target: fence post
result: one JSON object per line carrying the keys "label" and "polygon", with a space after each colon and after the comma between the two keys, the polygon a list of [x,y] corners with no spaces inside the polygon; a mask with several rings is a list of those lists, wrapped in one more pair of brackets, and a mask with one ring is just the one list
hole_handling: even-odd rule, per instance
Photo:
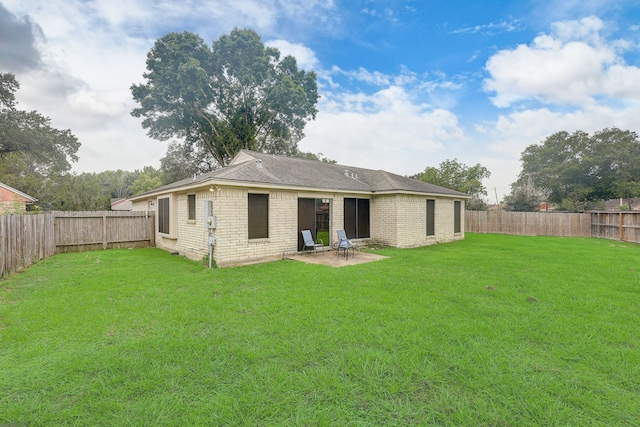
{"label": "fence post", "polygon": [[102,242],[103,250],[106,250],[107,248],[107,218],[106,214],[102,216],[103,228],[103,237]]}
{"label": "fence post", "polygon": [[151,248],[156,246],[155,237],[155,212],[151,212],[149,223],[150,222],[150,244]]}
{"label": "fence post", "polygon": [[619,215],[619,239],[617,240],[622,241],[623,239],[623,212],[620,212]]}

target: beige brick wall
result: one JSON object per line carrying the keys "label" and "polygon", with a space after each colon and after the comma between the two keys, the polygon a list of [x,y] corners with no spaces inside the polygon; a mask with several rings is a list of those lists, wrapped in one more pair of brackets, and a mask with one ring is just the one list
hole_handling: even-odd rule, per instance
{"label": "beige brick wall", "polygon": [[338,243],[337,238],[337,230],[344,229],[344,194],[332,194],[331,216],[330,247],[336,247]]}
{"label": "beige brick wall", "polygon": [[380,242],[390,246],[398,246],[398,234],[397,230],[398,210],[396,204],[397,195],[382,195],[373,197],[370,203],[370,233],[372,241]]}
{"label": "beige brick wall", "polygon": [[[265,189],[247,189],[221,188],[214,199],[214,212],[218,219],[215,233],[216,243],[214,247],[214,257],[217,263],[221,266],[262,259],[267,257],[280,256],[286,251],[295,250],[297,246],[297,193],[290,191],[277,191]],[[249,192],[269,194],[269,237],[264,239],[248,239],[248,196]]]}
{"label": "beige brick wall", "polygon": [[[281,191],[265,189],[252,189],[229,187],[220,187],[212,193],[208,187],[180,193],[174,195],[178,239],[172,239],[158,233],[156,224],[156,246],[168,251],[175,251],[192,259],[201,259],[208,254],[208,230],[204,224],[204,200],[213,200],[213,213],[217,218],[217,227],[215,231],[214,259],[220,267],[280,256],[285,252],[298,250],[298,197],[331,199],[331,245],[336,246],[336,230],[344,228],[344,197],[369,198],[362,195],[313,192]],[[435,237],[426,237],[426,197],[409,195],[382,195],[370,198],[371,239],[394,247],[413,247],[465,238],[463,233],[453,234],[453,200],[445,198],[436,198]],[[269,194],[269,238],[248,240],[248,196],[249,192]],[[157,198],[134,202],[132,210],[137,211],[153,210],[157,212]],[[196,220],[188,220],[188,194],[196,194]],[[461,226],[464,231],[464,213],[461,214]]]}
{"label": "beige brick wall", "polygon": [[[177,217],[178,239],[174,246],[178,252],[192,259],[198,260],[208,255],[208,230],[205,226],[204,209],[204,201],[212,199],[212,193],[206,188],[177,194]],[[188,195],[196,195],[195,206],[195,210],[196,216],[195,220],[188,220]]]}
{"label": "beige brick wall", "polygon": [[[461,214],[461,233],[454,234],[454,200],[449,198],[420,196],[416,195],[382,195],[373,197],[371,205],[371,239],[391,246],[403,248],[422,246],[437,243],[447,242],[464,238],[464,213]],[[426,202],[427,198],[435,200],[435,236],[426,236]],[[464,209],[464,201],[461,205]]]}

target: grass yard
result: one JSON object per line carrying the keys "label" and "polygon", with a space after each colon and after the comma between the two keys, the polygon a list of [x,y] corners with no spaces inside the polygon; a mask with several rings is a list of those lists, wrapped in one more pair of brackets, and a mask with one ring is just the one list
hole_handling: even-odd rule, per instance
{"label": "grass yard", "polygon": [[376,251],[392,258],[358,266],[336,268],[286,261],[235,268],[207,270],[198,264],[155,249],[115,250],[56,255],[0,283],[0,426],[180,426],[203,425],[284,426],[635,426],[640,424],[640,246],[604,240],[467,234],[465,241],[407,250],[387,249]]}

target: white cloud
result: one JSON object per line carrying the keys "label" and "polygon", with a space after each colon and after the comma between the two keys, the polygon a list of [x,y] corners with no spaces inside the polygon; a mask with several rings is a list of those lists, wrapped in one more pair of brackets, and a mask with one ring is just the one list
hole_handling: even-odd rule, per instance
{"label": "white cloud", "polygon": [[534,100],[549,104],[565,104],[578,105],[595,103],[598,97],[620,97],[624,99],[640,99],[640,68],[625,64],[621,52],[630,45],[624,41],[607,41],[600,35],[604,25],[598,17],[588,17],[578,21],[566,21],[552,24],[551,34],[544,34],[535,38],[531,45],[520,45],[512,50],[503,50],[498,52],[487,61],[486,68],[491,77],[485,80],[485,91],[496,93],[492,103],[499,107],[506,107],[521,101]]}
{"label": "white cloud", "polygon": [[278,39],[276,40],[270,40],[265,42],[266,46],[277,48],[283,56],[290,55],[295,57],[299,68],[308,71],[317,70],[320,68],[320,64],[314,52],[310,49],[302,44],[292,43],[285,40]]}
{"label": "white cloud", "polygon": [[323,95],[317,119],[307,125],[305,132],[307,136],[300,144],[302,151],[320,152],[342,164],[388,170],[400,174],[409,175],[422,171],[427,166],[435,166],[442,160],[446,150],[455,150],[469,143],[458,123],[456,115],[449,111],[441,109],[431,109],[425,105],[415,103],[409,93],[399,86],[389,86],[370,95],[362,93],[344,93]]}
{"label": "white cloud", "polygon": [[483,34],[492,35],[496,33],[510,32],[517,31],[520,27],[520,21],[516,19],[510,18],[512,19],[495,22],[486,24],[478,25],[463,28],[451,31],[451,34],[462,34],[466,33],[471,34],[481,33]]}

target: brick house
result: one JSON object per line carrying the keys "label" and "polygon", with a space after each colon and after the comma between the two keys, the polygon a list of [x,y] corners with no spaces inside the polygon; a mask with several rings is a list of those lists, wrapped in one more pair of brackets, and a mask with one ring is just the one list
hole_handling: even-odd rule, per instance
{"label": "brick house", "polygon": [[37,199],[5,184],[0,182],[0,214],[23,212],[26,210],[26,206],[35,203]]}
{"label": "brick house", "polygon": [[[336,246],[336,230],[344,229],[350,239],[363,243],[374,242],[396,247],[414,247],[464,239],[464,202],[470,197],[466,194],[387,172],[241,150],[227,167],[170,184],[131,198],[133,211],[156,211],[156,245],[162,249],[178,252],[193,259],[201,259],[208,254],[210,237],[213,241],[213,256],[219,266],[235,265],[258,260],[279,257],[284,253],[301,250],[301,230],[308,229],[327,246]],[[207,226],[207,217],[212,217],[213,228]]]}

